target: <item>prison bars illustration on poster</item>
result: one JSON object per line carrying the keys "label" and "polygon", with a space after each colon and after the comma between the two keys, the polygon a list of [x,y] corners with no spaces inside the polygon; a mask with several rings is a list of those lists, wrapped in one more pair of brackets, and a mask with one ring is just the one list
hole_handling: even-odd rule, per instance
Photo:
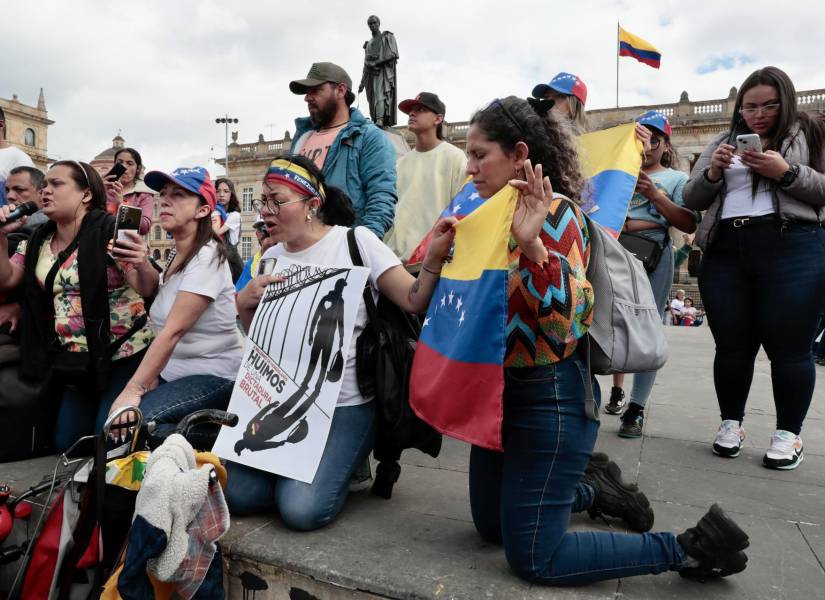
{"label": "prison bars illustration on poster", "polygon": [[274,274],[283,277],[283,281],[271,284],[266,290],[250,325],[242,363],[235,383],[228,410],[239,415],[239,424],[232,428],[222,428],[213,449],[221,458],[308,483],[312,482],[323,453],[341,386],[358,308],[369,271],[362,267],[343,268],[303,264],[279,257]]}

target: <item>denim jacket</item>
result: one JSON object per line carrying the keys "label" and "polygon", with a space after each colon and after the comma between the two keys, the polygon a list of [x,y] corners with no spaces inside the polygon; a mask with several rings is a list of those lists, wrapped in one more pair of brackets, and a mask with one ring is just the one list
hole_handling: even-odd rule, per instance
{"label": "denim jacket", "polygon": [[[323,172],[327,184],[342,188],[351,199],[356,216],[356,224],[369,228],[381,239],[393,223],[397,199],[396,184],[396,157],[392,144],[381,130],[365,118],[359,110],[350,107],[350,120],[337,136],[329,150],[324,163]],[[292,149],[293,155],[297,149],[295,145],[305,133],[316,128],[309,117],[295,119],[296,127]]]}

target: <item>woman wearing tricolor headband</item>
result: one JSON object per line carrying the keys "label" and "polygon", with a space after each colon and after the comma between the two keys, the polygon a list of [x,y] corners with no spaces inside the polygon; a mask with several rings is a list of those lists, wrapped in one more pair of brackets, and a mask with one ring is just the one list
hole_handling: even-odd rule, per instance
{"label": "woman wearing tricolor headband", "polygon": [[[350,479],[372,450],[374,437],[375,403],[361,394],[356,379],[356,342],[367,321],[366,310],[362,299],[359,306],[342,384],[324,453],[312,484],[280,477],[234,463],[229,464],[230,475],[226,495],[230,510],[236,515],[246,515],[276,509],[287,526],[299,530],[313,530],[330,523],[342,509],[347,496]],[[326,185],[322,174],[310,159],[296,156],[274,160],[266,173],[262,187],[263,195],[257,207],[275,244],[261,259],[286,257],[303,263],[347,267],[353,266],[346,235],[356,220],[350,201],[341,189]],[[365,267],[370,271],[368,281],[376,298],[378,291],[407,312],[415,314],[425,312],[453,238],[453,218],[438,220],[433,231],[433,238],[417,279],[406,271],[395,254],[366,227],[355,227],[355,239]],[[248,329],[266,286],[277,280],[274,276],[262,275],[252,280],[238,295],[237,304],[242,323]]]}
{"label": "woman wearing tricolor headband", "polygon": [[503,423],[495,413],[484,417],[500,429],[503,452],[473,445],[470,460],[470,501],[474,524],[484,540],[504,546],[506,558],[514,573],[530,582],[548,585],[579,585],[595,581],[674,570],[686,577],[704,578],[729,575],[744,570],[748,558],[740,551],[748,545],[747,535],[715,504],[698,525],[677,536],[671,533],[622,534],[602,531],[568,532],[571,513],[594,507],[603,492],[617,502],[633,500],[632,491],[581,484],[595,444],[599,423],[586,413],[585,378],[589,376],[575,348],[590,326],[595,294],[585,275],[590,256],[590,236],[587,223],[575,202],[553,196],[558,192],[577,199],[583,186],[575,144],[564,126],[538,116],[524,100],[511,97],[495,101],[473,116],[467,138],[468,170],[482,198],[490,199],[511,184],[519,193],[510,231],[509,296],[506,330],[501,332],[507,341],[504,363]]}
{"label": "woman wearing tricolor headband", "polygon": [[[146,185],[159,192],[159,222],[174,239],[175,249],[160,277],[150,315],[156,337],[127,386],[112,406],[112,412],[123,405],[139,406],[146,421],[155,421],[157,425],[153,437],[161,439],[172,433],[177,422],[189,413],[205,408],[226,409],[241,360],[241,348],[237,332],[233,285],[224,247],[213,232],[211,218],[216,202],[216,192],[208,172],[202,167],[178,168],[168,174],[154,170],[145,176]],[[194,445],[200,448],[209,448],[214,440],[214,431]]]}

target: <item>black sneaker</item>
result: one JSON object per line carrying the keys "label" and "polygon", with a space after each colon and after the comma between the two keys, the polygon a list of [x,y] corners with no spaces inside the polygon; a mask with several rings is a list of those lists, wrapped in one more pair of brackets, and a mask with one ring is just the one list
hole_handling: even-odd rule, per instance
{"label": "black sneaker", "polygon": [[625,406],[625,393],[621,387],[612,386],[611,393],[608,403],[605,407],[605,411],[607,414],[616,415],[620,414]]}
{"label": "black sneaker", "polygon": [[654,522],[654,514],[646,495],[638,490],[638,486],[623,481],[620,468],[603,453],[593,453],[582,478],[583,482],[591,486],[596,492],[593,505],[587,510],[592,519],[602,515],[620,518],[626,522],[631,530],[642,533],[650,530]]}
{"label": "black sneaker", "polygon": [[683,568],[679,571],[681,576],[702,581],[712,578],[724,577],[743,571],[747,564],[747,557],[742,551],[749,546],[749,537],[731,518],[727,516],[718,504],[713,504],[696,526],[677,536],[677,540],[689,556],[697,561],[697,565]]}
{"label": "black sneaker", "polygon": [[641,437],[644,423],[644,408],[637,404],[631,402],[621,417],[621,423],[618,434],[620,437],[629,438],[637,438]]}

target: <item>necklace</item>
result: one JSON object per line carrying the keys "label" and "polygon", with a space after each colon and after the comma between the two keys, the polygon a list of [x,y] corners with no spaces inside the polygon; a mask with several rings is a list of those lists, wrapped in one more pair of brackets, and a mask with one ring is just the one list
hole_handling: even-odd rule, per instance
{"label": "necklace", "polygon": [[316,131],[320,132],[332,130],[342,126],[346,124],[350,120],[345,121],[338,124],[323,128],[320,128]]}

